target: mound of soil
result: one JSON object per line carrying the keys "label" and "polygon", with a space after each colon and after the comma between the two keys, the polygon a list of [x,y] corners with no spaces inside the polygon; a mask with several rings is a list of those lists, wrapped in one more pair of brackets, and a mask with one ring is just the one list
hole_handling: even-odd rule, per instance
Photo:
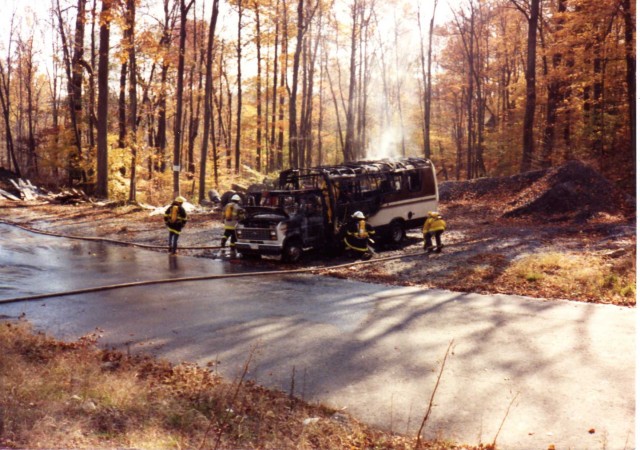
{"label": "mound of soil", "polygon": [[613,215],[628,214],[631,206],[621,191],[613,184],[591,167],[579,161],[572,161],[550,170],[543,176],[526,188],[521,191],[516,199],[510,203],[511,208],[502,216],[517,218],[523,217],[540,218],[544,220],[585,222],[600,213],[605,213]]}
{"label": "mound of soil", "polygon": [[511,176],[490,178],[481,178],[465,181],[446,181],[439,184],[439,196],[441,201],[446,202],[461,200],[466,200],[479,199],[488,196],[501,196],[508,195],[512,196],[527,188],[547,174],[549,170],[537,170]]}

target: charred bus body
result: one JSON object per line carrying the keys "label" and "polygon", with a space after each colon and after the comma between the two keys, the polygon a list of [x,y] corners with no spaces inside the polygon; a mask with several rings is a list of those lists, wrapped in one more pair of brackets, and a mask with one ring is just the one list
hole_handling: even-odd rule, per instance
{"label": "charred bus body", "polygon": [[281,172],[276,190],[253,194],[250,202],[256,206],[246,206],[246,218],[238,224],[237,231],[238,237],[237,248],[243,255],[280,255],[287,261],[297,261],[304,250],[315,248],[337,250],[342,247],[343,227],[355,211],[362,211],[379,236],[392,244],[398,244],[405,238],[405,230],[421,226],[428,211],[437,210],[438,200],[438,191],[434,167],[430,160],[419,158],[403,158],[396,160],[362,161],[333,166],[323,166],[306,169],[292,169]]}

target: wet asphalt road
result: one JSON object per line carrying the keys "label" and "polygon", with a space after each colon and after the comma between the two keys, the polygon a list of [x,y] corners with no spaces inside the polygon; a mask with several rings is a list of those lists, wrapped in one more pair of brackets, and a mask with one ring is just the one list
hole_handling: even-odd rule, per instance
{"label": "wet asphalt road", "polygon": [[[561,301],[544,301],[515,296],[463,294],[448,291],[390,287],[309,275],[287,275],[255,279],[243,278],[146,286],[27,302],[0,304],[0,317],[15,318],[24,313],[37,328],[63,339],[73,339],[100,328],[102,345],[150,353],[173,361],[218,362],[218,371],[235,378],[251,353],[254,359],[250,376],[265,385],[288,391],[295,373],[295,394],[346,411],[365,422],[413,435],[421,423],[449,342],[454,341],[452,353],[447,360],[425,435],[445,437],[468,443],[491,443],[499,431],[497,443],[502,449],[547,449],[551,443],[558,449],[635,449],[635,309]],[[242,271],[243,266],[229,262],[168,255],[135,248],[41,236],[0,224],[0,299],[126,282]]]}

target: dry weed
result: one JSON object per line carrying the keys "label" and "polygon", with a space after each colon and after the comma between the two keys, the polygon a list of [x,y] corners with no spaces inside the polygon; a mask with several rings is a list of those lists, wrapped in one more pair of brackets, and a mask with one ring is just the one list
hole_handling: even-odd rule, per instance
{"label": "dry weed", "polygon": [[555,296],[563,295],[567,298],[583,299],[589,301],[594,301],[627,305],[635,304],[635,260],[629,256],[613,261],[604,256],[556,252],[529,254],[517,260],[504,272],[501,281],[507,284],[521,284],[525,293],[537,293],[544,297],[552,290],[556,292]]}
{"label": "dry weed", "polygon": [[[313,406],[291,398],[285,393],[266,389],[248,381],[230,384],[208,370],[189,364],[175,365],[145,357],[131,357],[118,352],[99,350],[94,346],[95,337],[91,336],[74,343],[62,343],[42,335],[33,333],[25,323],[1,323],[0,328],[0,440],[0,448],[104,448],[133,447],[143,449],[195,448],[332,449],[414,449],[415,441],[409,438],[372,429],[343,414],[336,418],[333,411],[321,406]],[[482,448],[439,441],[422,443],[419,448],[438,449]]]}

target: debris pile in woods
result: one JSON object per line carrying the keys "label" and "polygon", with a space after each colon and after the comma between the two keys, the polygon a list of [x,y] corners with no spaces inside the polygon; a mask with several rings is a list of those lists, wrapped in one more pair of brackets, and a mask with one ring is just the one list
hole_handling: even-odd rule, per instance
{"label": "debris pile in woods", "polygon": [[71,204],[81,202],[88,202],[92,200],[82,191],[73,188],[56,193],[52,193],[39,187],[33,185],[30,181],[19,178],[15,173],[0,167],[0,198],[5,198],[14,201],[27,200],[25,201],[42,200],[50,203],[65,204]]}
{"label": "debris pile in woods", "polygon": [[445,182],[440,185],[440,198],[442,202],[461,200],[485,199],[490,196],[505,205],[503,217],[512,218],[530,218],[543,220],[584,222],[602,213],[615,215],[622,214],[627,216],[635,214],[634,202],[630,199],[613,184],[591,167],[579,161],[571,161],[563,165],[550,169],[533,171],[508,177],[490,178],[458,182]]}
{"label": "debris pile in woods", "polygon": [[517,193],[526,188],[544,176],[548,172],[545,170],[539,170],[506,177],[481,178],[465,181],[446,181],[439,184],[439,198],[443,202],[480,199],[487,196],[494,198],[512,197]]}
{"label": "debris pile in woods", "polygon": [[568,220],[581,222],[586,221],[601,213],[616,215],[621,214],[628,215],[633,208],[632,202],[613,184],[588,165],[577,161],[571,161],[564,165],[552,169],[543,177],[519,193],[518,197],[510,203],[511,208],[505,212],[504,217],[516,217],[539,216],[544,220],[564,221]]}

